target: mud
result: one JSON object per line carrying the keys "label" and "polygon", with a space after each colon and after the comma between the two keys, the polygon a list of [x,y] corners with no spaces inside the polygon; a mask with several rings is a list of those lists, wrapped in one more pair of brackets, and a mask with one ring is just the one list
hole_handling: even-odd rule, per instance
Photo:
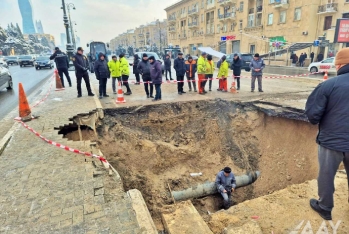
{"label": "mud", "polygon": [[[237,203],[265,195],[284,188],[292,184],[297,184],[316,177],[317,171],[317,166],[315,157],[317,149],[314,140],[317,128],[304,121],[305,117],[297,110],[287,110],[283,112],[265,107],[263,102],[258,104],[216,100],[211,101],[196,101],[181,103],[169,103],[157,105],[112,109],[105,109],[105,116],[103,122],[97,130],[99,137],[98,142],[101,150],[121,176],[125,190],[137,188],[141,191],[159,230],[163,229],[160,216],[161,212],[167,209],[167,205],[172,204],[172,199],[169,194],[169,186],[174,190],[180,190],[208,180],[214,181],[216,173],[226,166],[230,166],[235,174],[242,174],[249,170],[259,170],[263,174],[254,185],[238,189],[234,195],[234,202]],[[208,222],[208,214],[221,209],[222,203],[221,199],[219,195],[194,200],[193,203],[204,218]],[[191,172],[203,172],[201,177],[190,177]],[[290,115],[292,119],[284,118]]]}

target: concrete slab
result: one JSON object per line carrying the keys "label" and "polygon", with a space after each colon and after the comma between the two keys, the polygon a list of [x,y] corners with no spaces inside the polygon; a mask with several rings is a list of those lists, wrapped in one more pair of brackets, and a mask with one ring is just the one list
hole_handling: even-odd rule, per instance
{"label": "concrete slab", "polygon": [[192,201],[185,201],[177,204],[173,206],[173,209],[169,209],[167,213],[163,213],[162,216],[163,223],[167,232],[170,234],[184,234],[182,233],[191,234],[198,234],[196,233],[205,234],[214,234],[209,228],[200,215],[191,202]]}
{"label": "concrete slab", "polygon": [[263,234],[263,233],[260,227],[257,222],[253,221],[250,221],[246,223],[242,226],[240,227],[234,227],[232,226],[224,229],[223,234],[244,234],[248,233],[259,234]]}
{"label": "concrete slab", "polygon": [[141,227],[142,233],[151,234],[157,234],[158,232],[152,219],[142,195],[140,191],[136,189],[132,189],[127,192],[127,195],[130,197],[132,202],[132,206],[136,214],[136,216],[139,226]]}

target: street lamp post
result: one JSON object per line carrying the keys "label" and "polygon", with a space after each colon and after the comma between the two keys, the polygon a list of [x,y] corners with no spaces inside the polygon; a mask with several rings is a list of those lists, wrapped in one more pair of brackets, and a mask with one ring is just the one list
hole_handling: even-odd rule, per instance
{"label": "street lamp post", "polygon": [[72,3],[67,3],[67,7],[69,20],[71,35],[73,46],[74,49],[76,49],[76,43],[74,34],[73,23],[71,19],[70,10],[71,6],[74,11],[76,9],[74,4]]}
{"label": "street lamp post", "polygon": [[159,45],[160,51],[161,53],[162,51],[162,43],[161,32],[160,21],[158,21],[159,25],[159,39],[160,47]]}
{"label": "street lamp post", "polygon": [[64,24],[66,31],[67,42],[66,47],[67,54],[70,60],[72,59],[73,54],[74,50],[72,46],[69,34],[69,23],[68,18],[66,13],[66,9],[65,0],[62,0],[62,7],[61,7],[63,10],[63,18]]}

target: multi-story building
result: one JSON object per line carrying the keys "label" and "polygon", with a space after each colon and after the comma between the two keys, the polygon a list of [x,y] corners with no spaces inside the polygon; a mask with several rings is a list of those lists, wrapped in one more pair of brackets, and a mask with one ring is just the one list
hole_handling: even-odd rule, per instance
{"label": "multi-story building", "polygon": [[43,26],[42,25],[41,20],[35,22],[36,28],[37,33],[42,34],[44,34]]}
{"label": "multi-story building", "polygon": [[111,50],[115,50],[119,46],[127,47],[132,46],[141,50],[143,50],[152,46],[157,46],[159,49],[167,46],[167,20],[161,21],[157,20],[152,22],[145,25],[141,25],[133,30],[127,30],[127,32],[120,34],[116,37],[111,40],[110,43]]}
{"label": "multi-story building", "polygon": [[348,18],[349,6],[349,0],[237,0],[182,0],[166,8],[168,24],[168,38],[169,44],[180,47],[184,53],[197,54],[197,48],[203,46],[207,46],[223,53],[243,52],[258,53],[264,54],[287,47],[292,44],[308,42],[308,44],[299,48],[304,50],[304,47],[310,46],[312,42],[321,36],[330,41],[329,46],[323,47],[315,48],[315,53],[327,53],[327,51],[338,50],[339,45],[333,44],[334,30],[337,18]]}
{"label": "multi-story building", "polygon": [[36,33],[35,26],[34,28],[33,13],[32,4],[30,0],[18,0],[18,3],[22,17],[23,29],[23,34],[32,34]]}

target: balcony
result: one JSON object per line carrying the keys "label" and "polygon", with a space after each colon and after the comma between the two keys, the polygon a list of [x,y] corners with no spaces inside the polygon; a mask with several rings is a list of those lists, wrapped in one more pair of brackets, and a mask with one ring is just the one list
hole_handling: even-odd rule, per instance
{"label": "balcony", "polygon": [[215,4],[213,3],[208,4],[206,6],[206,10],[207,10],[215,8]]}
{"label": "balcony", "polygon": [[169,17],[168,18],[168,23],[175,23],[176,21],[176,17],[175,16],[171,16]]}
{"label": "balcony", "polygon": [[288,9],[289,7],[289,1],[287,0],[276,0],[275,3],[274,8],[277,9],[281,9],[279,10],[284,9]]}
{"label": "balcony", "polygon": [[323,5],[322,5],[318,7],[318,14],[333,14],[337,12],[338,7],[338,3],[331,3]]}
{"label": "balcony", "polygon": [[176,27],[169,27],[169,31],[168,29],[169,33],[172,33],[176,32]]}
{"label": "balcony", "polygon": [[193,10],[188,10],[188,16],[194,16],[199,15],[199,10],[196,8],[191,9]]}
{"label": "balcony", "polygon": [[197,28],[199,24],[198,22],[190,22],[189,24],[188,22],[188,27],[191,28]]}
{"label": "balcony", "polygon": [[218,15],[219,20],[223,22],[223,21],[230,20],[234,20],[236,16],[235,12],[228,12],[230,13],[226,13],[224,14]]}
{"label": "balcony", "polygon": [[236,4],[237,0],[218,0],[218,4],[221,6],[226,7],[224,6],[229,6],[235,4]]}
{"label": "balcony", "polygon": [[145,34],[141,33],[137,35],[140,37],[144,37],[144,35]]}

